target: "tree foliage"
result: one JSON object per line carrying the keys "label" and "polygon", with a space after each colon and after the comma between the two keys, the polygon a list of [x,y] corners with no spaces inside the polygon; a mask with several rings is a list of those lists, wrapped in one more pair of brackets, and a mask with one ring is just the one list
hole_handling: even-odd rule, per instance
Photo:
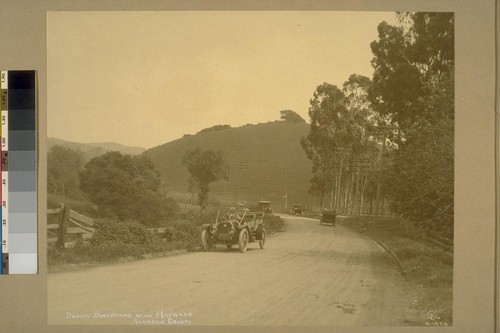
{"label": "tree foliage", "polygon": [[[371,79],[360,75],[351,75],[343,85],[342,90],[336,86],[325,82],[317,87],[310,102],[309,114],[310,118],[310,130],[308,135],[301,140],[301,144],[307,156],[313,163],[310,193],[319,197],[322,202],[325,195],[335,186],[334,181],[338,173],[341,180],[340,173],[349,166],[346,156],[341,156],[337,154],[338,149],[344,149],[350,152],[349,159],[353,161],[365,155],[374,146],[369,134],[377,118],[368,99],[368,91],[371,86]],[[342,185],[338,182],[337,187]]]}
{"label": "tree foliage", "polygon": [[228,179],[229,171],[229,167],[222,151],[206,150],[202,150],[199,148],[191,150],[187,150],[183,158],[183,163],[186,167],[190,175],[189,182],[190,188],[197,189],[198,193],[198,205],[204,209],[208,203],[209,186],[212,182],[223,179]]}
{"label": "tree foliage", "polygon": [[283,110],[279,112],[281,113],[280,119],[284,120],[285,121],[297,123],[304,123],[305,121],[300,115],[295,112],[291,110]]}
{"label": "tree foliage", "polygon": [[75,150],[65,147],[57,145],[54,145],[48,153],[47,162],[47,187],[49,193],[63,194],[72,198],[77,198],[81,197],[83,193],[79,190],[79,173],[84,166],[83,153],[79,150]]}
{"label": "tree foliage", "polygon": [[386,180],[386,185],[390,191],[393,210],[424,227],[445,232],[452,236],[453,229],[454,121],[454,78],[453,13],[399,13],[399,26],[392,26],[382,22],[378,27],[379,39],[370,45],[374,55],[372,62],[375,72],[369,98],[377,112],[399,128],[398,134],[390,138],[397,144],[397,148],[391,152]]}
{"label": "tree foliage", "polygon": [[177,205],[173,200],[160,194],[159,190],[160,182],[159,174],[154,168],[150,160],[143,156],[124,155],[116,151],[94,158],[87,163],[80,175],[80,185],[82,190],[88,194],[89,198],[98,208],[98,212],[101,216],[115,218],[121,221],[128,220],[135,220],[149,226],[161,225],[176,213]]}

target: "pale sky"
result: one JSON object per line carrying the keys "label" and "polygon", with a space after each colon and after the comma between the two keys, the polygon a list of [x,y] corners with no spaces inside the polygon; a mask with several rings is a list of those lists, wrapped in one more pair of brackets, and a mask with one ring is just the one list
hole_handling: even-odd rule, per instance
{"label": "pale sky", "polygon": [[114,142],[126,145],[150,148],[179,138],[186,134],[194,134],[204,128],[220,124],[235,126],[278,120],[280,110],[291,109],[308,121],[309,102],[316,87],[324,82],[341,86],[352,73],[372,77],[370,42],[377,39],[377,25],[383,20],[395,24],[395,14],[387,12],[272,11],[222,12],[194,12],[49,12],[47,31],[48,63],[48,136],[76,142]]}

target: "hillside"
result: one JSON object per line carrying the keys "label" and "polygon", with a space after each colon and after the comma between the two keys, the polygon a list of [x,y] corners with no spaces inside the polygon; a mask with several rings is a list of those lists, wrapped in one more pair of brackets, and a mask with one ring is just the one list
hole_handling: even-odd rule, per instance
{"label": "hillside", "polygon": [[313,204],[312,199],[308,193],[311,165],[300,145],[300,139],[308,133],[309,128],[308,124],[279,121],[269,123],[245,126],[187,136],[182,138],[148,150],[144,154],[151,158],[156,168],[161,172],[167,191],[186,192],[188,181],[188,173],[182,163],[182,158],[186,150],[195,148],[208,149],[220,149],[224,151],[230,164],[230,169],[229,183],[220,182],[212,183],[210,197],[226,200],[236,200],[239,173],[239,199],[253,202],[263,199],[272,201],[274,208],[278,210],[283,207],[285,188],[288,193],[288,206],[294,203]]}
{"label": "hillside", "polygon": [[67,141],[55,138],[48,138],[47,145],[48,152],[51,148],[51,147],[55,145],[59,145],[73,149],[79,149],[83,154],[86,161],[90,160],[94,157],[100,156],[109,151],[118,151],[124,154],[134,155],[138,155],[145,151],[145,149],[141,147],[131,147],[111,142],[99,143],[80,143]]}

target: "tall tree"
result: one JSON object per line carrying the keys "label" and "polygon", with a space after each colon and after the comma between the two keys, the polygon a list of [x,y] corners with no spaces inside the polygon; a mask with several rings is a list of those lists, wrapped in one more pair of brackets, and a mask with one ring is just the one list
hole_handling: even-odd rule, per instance
{"label": "tall tree", "polygon": [[310,102],[310,107],[308,112],[310,119],[310,130],[307,136],[301,139],[301,144],[307,156],[313,163],[310,193],[319,197],[321,204],[323,204],[323,200],[328,191],[332,190],[334,186],[334,170],[337,166],[337,161],[334,154],[336,148],[340,148],[344,143],[344,129],[342,125],[342,115],[345,115],[347,111],[341,102],[344,97],[343,93],[337,86],[329,84],[325,82],[317,87]]}
{"label": "tall tree", "polygon": [[348,171],[349,160],[355,160],[365,154],[369,146],[373,144],[370,137],[369,130],[375,120],[376,116],[371,109],[370,102],[367,97],[371,82],[369,78],[358,75],[351,75],[344,84],[342,90],[335,86],[327,83],[318,86],[310,102],[309,114],[310,118],[310,133],[301,140],[301,144],[308,158],[312,160],[313,166],[310,192],[319,196],[321,202],[328,191],[337,190],[335,202],[338,202],[341,194],[341,187],[350,187],[349,194],[345,193],[344,198],[351,197],[353,185],[347,179],[353,179],[352,174],[347,175],[343,172]]}
{"label": "tall tree", "polygon": [[300,115],[295,112],[291,110],[283,110],[281,111],[280,112],[281,116],[280,117],[281,119],[289,122],[304,123],[305,121]]}
{"label": "tall tree", "polygon": [[47,161],[47,184],[49,193],[63,193],[69,197],[76,198],[80,197],[84,194],[79,190],[79,173],[82,169],[84,164],[82,151],[76,150],[61,146],[56,145],[51,148],[48,154]]}
{"label": "tall tree", "polygon": [[155,170],[151,161],[147,157],[124,155],[116,151],[94,158],[87,163],[80,175],[80,185],[82,190],[87,193],[90,199],[98,208],[98,213],[102,216],[115,218],[121,221],[132,219],[149,226],[164,224],[175,212],[177,208],[171,199],[165,197],[159,191],[160,180],[159,173]]}
{"label": "tall tree", "polygon": [[395,211],[421,225],[436,230],[441,230],[451,235],[453,231],[454,117],[454,59],[453,32],[454,18],[453,13],[399,13],[399,26],[392,26],[383,22],[378,26],[379,39],[370,44],[374,55],[372,62],[374,69],[373,86],[368,96],[377,111],[399,129],[398,134],[391,138],[398,147],[391,152],[390,167],[386,175],[386,186],[390,188],[392,207]]}
{"label": "tall tree", "polygon": [[209,186],[212,182],[223,179],[227,180],[229,173],[229,167],[222,151],[206,150],[202,150],[198,148],[186,151],[182,161],[187,168],[190,175],[189,181],[190,187],[198,189],[198,204],[201,208],[205,208],[208,203]]}

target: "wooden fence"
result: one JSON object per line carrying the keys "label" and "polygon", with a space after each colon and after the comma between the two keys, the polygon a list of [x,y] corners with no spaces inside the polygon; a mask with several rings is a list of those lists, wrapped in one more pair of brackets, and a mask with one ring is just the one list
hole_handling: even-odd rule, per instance
{"label": "wooden fence", "polygon": [[[95,231],[94,220],[71,209],[63,203],[59,208],[51,209],[47,209],[47,240],[48,246],[55,246],[59,249],[74,247],[77,243],[86,244],[93,235]],[[161,228],[147,228],[149,232],[150,232],[165,240],[166,227]]]}
{"label": "wooden fence", "polygon": [[48,222],[47,227],[47,242],[49,246],[54,245],[59,249],[73,247],[79,242],[83,243],[90,239],[95,231],[93,219],[83,215],[71,209],[62,203],[59,208],[47,210],[47,218]]}

